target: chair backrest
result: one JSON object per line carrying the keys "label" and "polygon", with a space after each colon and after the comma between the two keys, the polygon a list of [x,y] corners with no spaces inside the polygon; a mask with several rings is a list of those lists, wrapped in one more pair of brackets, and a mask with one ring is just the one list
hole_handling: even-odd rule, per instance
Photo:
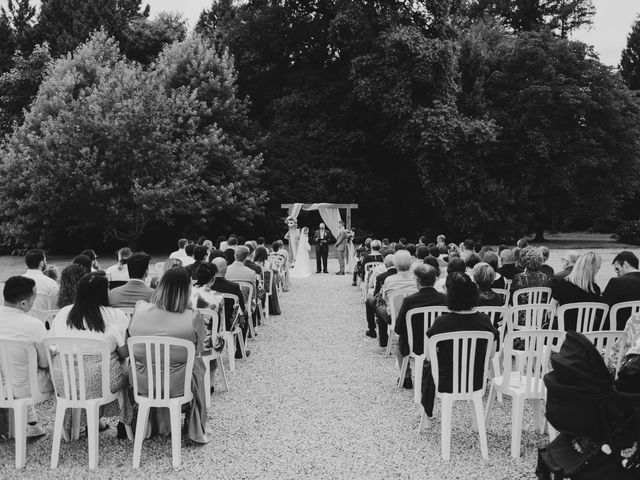
{"label": "chair backrest", "polygon": [[116,307],[116,310],[123,312],[127,317],[130,322],[132,318],[135,308],[133,307]]}
{"label": "chair backrest", "polygon": [[623,331],[591,331],[583,333],[594,345],[601,354],[607,366],[611,365],[615,365],[615,374],[617,375],[621,366],[624,355],[620,355],[615,347],[619,342],[623,343],[626,342],[627,334]]}
{"label": "chair backrest", "polygon": [[[62,384],[53,382],[57,397],[73,403],[80,404],[86,401],[86,386],[88,377],[96,374],[94,369],[89,370],[89,359],[85,358],[99,356],[101,364],[101,390],[103,398],[110,395],[110,358],[111,354],[108,343],[95,339],[60,337],[49,337],[43,341],[47,354],[50,371],[54,372],[57,368],[61,368]],[[57,359],[59,363],[53,362],[52,348],[57,351]]]}
{"label": "chair backrest", "polygon": [[[500,349],[504,338],[508,323],[510,322],[510,311],[508,307],[490,306],[478,306],[476,310],[489,316],[490,320],[493,325],[498,325],[498,330],[500,334],[500,342],[498,345],[498,349]],[[507,296],[507,302],[508,300],[508,294]]]}
{"label": "chair backrest", "polygon": [[[188,398],[192,395],[191,390],[191,382],[195,357],[195,345],[190,341],[172,337],[148,336],[133,336],[127,340],[132,364],[134,397],[137,403],[141,398],[151,400],[158,404],[170,401],[171,381],[171,355],[172,349],[186,349],[187,355],[185,375],[184,374],[183,396]],[[140,395],[139,380],[136,371],[136,365],[144,365],[146,370],[147,384],[147,395]]]}
{"label": "chair backrest", "polygon": [[45,321],[44,319],[46,330],[50,330],[51,325],[54,318],[56,317],[60,310],[56,309],[57,310],[49,310],[45,312],[44,311]]}
{"label": "chair backrest", "polygon": [[252,283],[244,281],[236,281],[239,285],[244,297],[247,310],[250,315],[253,310],[254,290],[254,286]]}
{"label": "chair backrest", "polygon": [[510,288],[512,284],[513,279],[507,279],[505,276],[505,289],[508,291],[510,291]]}
{"label": "chair backrest", "polygon": [[379,266],[384,265],[384,263],[382,262],[370,262],[366,264],[365,265],[365,284],[369,285],[368,284],[368,283],[373,271]]}
{"label": "chair backrest", "polygon": [[640,301],[629,301],[625,302],[621,302],[613,305],[610,310],[609,317],[609,329],[613,330],[617,328],[618,316],[620,310],[624,310],[631,309],[628,317],[624,319],[624,323],[621,324],[623,328],[629,317],[639,312],[640,312]]}
{"label": "chair backrest", "polygon": [[264,284],[265,294],[267,295],[271,295],[273,290],[274,279],[275,277],[273,273],[270,269],[266,268],[263,271],[262,276]]}
{"label": "chair backrest", "polygon": [[229,293],[221,293],[223,300],[221,304],[220,318],[225,319],[225,320],[221,322],[221,331],[225,332],[227,327],[226,326],[226,310],[225,299],[229,299],[233,300],[235,309],[235,305],[239,305],[239,298],[237,295]]}
{"label": "chair backrest", "polygon": [[198,308],[197,311],[202,314],[205,320],[205,324],[206,328],[212,332],[212,334],[217,333],[220,321],[220,318],[217,311],[206,308]]}
{"label": "chair backrest", "polygon": [[111,290],[115,288],[119,287],[126,284],[128,282],[124,280],[112,280],[110,281],[109,282],[109,289]]}
{"label": "chair backrest", "polygon": [[481,331],[463,331],[435,335],[428,340],[428,348],[433,378],[437,391],[439,380],[439,370],[438,345],[444,342],[452,342],[452,358],[453,362],[452,395],[469,395],[476,391],[484,392],[486,382],[482,381],[480,389],[474,391],[474,383],[476,368],[476,352],[479,343],[486,343],[485,353],[482,362],[482,380],[486,379],[488,366],[494,339],[493,333]]}
{"label": "chair backrest", "polygon": [[[422,335],[426,343],[427,340],[426,333],[431,327],[435,319],[439,316],[449,312],[448,308],[444,305],[442,306],[418,307],[408,310],[405,318],[407,333],[407,338],[410,352],[414,354],[414,342],[413,325],[412,320],[414,316],[423,315],[423,322]],[[424,350],[426,353],[426,344]]]}
{"label": "chair backrest", "polygon": [[529,288],[525,288],[517,290],[513,293],[513,306],[524,305],[533,305],[550,304],[552,297],[552,290],[548,287],[533,287]]}
{"label": "chair backrest", "polygon": [[583,302],[575,303],[565,304],[557,308],[558,326],[558,330],[565,331],[565,318],[566,312],[576,312],[576,331],[582,333],[594,331],[596,326],[596,321],[600,322],[600,330],[603,329],[604,323],[609,307],[607,304],[599,302]]}
{"label": "chair backrest", "polygon": [[281,272],[284,270],[284,258],[281,256],[277,254],[270,254],[268,258],[269,262],[271,262],[271,263],[275,269]]}
{"label": "chair backrest", "polygon": [[511,314],[509,320],[508,331],[510,332],[520,330],[541,330],[546,320],[552,319],[555,314],[555,306],[548,304],[535,304],[533,305],[523,305],[511,307],[509,310]]}
{"label": "chair backrest", "polygon": [[[550,330],[521,330],[508,333],[505,337],[503,351],[503,387],[508,387],[514,381],[524,388],[525,396],[532,393],[538,396],[544,393],[544,386],[543,377],[550,369],[550,353],[559,351],[565,338],[565,332]],[[513,367],[512,360],[517,353],[520,371],[512,372]],[[524,349],[520,350],[515,348],[516,339],[521,339]],[[527,381],[517,382],[525,376]]]}
{"label": "chair backrest", "polygon": [[507,307],[509,303],[510,295],[510,294],[509,290],[505,289],[495,288],[491,289],[499,295],[500,295],[501,299],[503,303],[503,307]]}
{"label": "chair backrest", "polygon": [[[18,340],[4,340],[0,339],[0,407],[8,407],[8,402],[12,402],[15,398],[12,384],[19,383],[14,379],[13,362],[20,354],[26,355],[27,361],[27,367],[29,375],[29,381],[31,396],[35,396],[39,390],[37,379],[37,353],[33,342]],[[23,382],[22,377],[18,381]]]}
{"label": "chair backrest", "polygon": [[388,302],[390,313],[391,319],[391,323],[392,327],[395,327],[395,323],[403,301],[406,297],[414,293],[415,293],[415,289],[403,289],[393,293],[393,294],[388,297]]}

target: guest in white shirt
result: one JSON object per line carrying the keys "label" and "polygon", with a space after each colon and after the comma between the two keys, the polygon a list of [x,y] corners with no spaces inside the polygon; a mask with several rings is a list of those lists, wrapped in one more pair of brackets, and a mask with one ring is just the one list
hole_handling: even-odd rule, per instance
{"label": "guest in white shirt", "polygon": [[187,255],[185,251],[185,247],[186,247],[188,243],[188,239],[184,238],[182,238],[178,240],[178,250],[175,251],[170,254],[169,258],[176,258],[182,261],[187,257]]}
{"label": "guest in white shirt", "polygon": [[100,266],[97,260],[98,256],[97,255],[93,249],[86,249],[81,252],[81,255],[86,255],[91,261],[91,269],[89,273],[101,270]]}
{"label": "guest in white shirt", "polygon": [[[36,283],[33,279],[22,276],[15,276],[8,279],[3,288],[4,306],[0,307],[0,339],[33,342],[36,349],[38,369],[37,380],[39,388],[42,393],[52,392],[53,388],[48,371],[48,364],[44,347],[42,343],[47,334],[42,321],[27,314],[31,309],[36,299]],[[25,398],[30,396],[29,369],[27,354],[21,349],[10,354],[14,394],[16,398]],[[34,406],[29,404],[27,412],[27,437],[33,437],[40,436],[46,433],[37,423],[37,416]]]}
{"label": "guest in white shirt", "polygon": [[30,314],[44,321],[46,311],[54,309],[54,302],[57,298],[59,287],[57,282],[46,276],[43,272],[47,265],[44,251],[37,249],[33,249],[26,252],[25,260],[28,270],[22,275],[35,281],[37,295]]}
{"label": "guest in white shirt", "polygon": [[118,250],[117,255],[117,263],[107,268],[106,272],[107,278],[110,282],[113,281],[127,281],[130,279],[127,266],[126,267],[127,259],[132,256],[132,252],[130,248],[125,247]]}
{"label": "guest in white shirt", "polygon": [[197,245],[193,243],[190,243],[185,246],[185,257],[181,259],[183,268],[184,267],[188,267],[186,266],[193,264],[195,261],[193,254],[194,250]]}

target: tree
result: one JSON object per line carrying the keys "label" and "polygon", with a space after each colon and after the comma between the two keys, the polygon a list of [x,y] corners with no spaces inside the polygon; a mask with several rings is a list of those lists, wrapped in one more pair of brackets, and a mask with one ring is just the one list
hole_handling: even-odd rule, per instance
{"label": "tree", "polygon": [[7,71],[12,67],[11,60],[17,49],[24,55],[28,55],[34,46],[33,39],[34,24],[36,11],[35,6],[30,5],[30,0],[8,0],[7,5],[7,9],[0,7],[0,73]]}
{"label": "tree", "polygon": [[640,90],[640,19],[637,19],[635,23],[633,24],[632,29],[627,38],[627,46],[622,52],[620,66],[620,73],[625,80],[628,86],[633,90]]}
{"label": "tree", "polygon": [[[84,235],[99,228],[109,236],[133,245],[151,221],[170,225],[178,214],[209,219],[220,209],[234,209],[247,220],[258,211],[264,194],[258,189],[260,155],[246,156],[234,149],[223,129],[214,124],[202,127],[198,114],[208,109],[198,97],[198,86],[192,89],[170,85],[171,53],[165,56],[160,70],[145,70],[138,64],[127,61],[119,52],[117,43],[104,32],[98,32],[70,56],[57,60],[50,70],[21,126],[14,131],[3,150],[0,171],[1,232],[5,237],[29,244],[59,235]],[[185,50],[198,39],[190,39],[171,48],[179,58],[181,47]],[[197,52],[202,55],[213,55],[221,66],[225,61],[205,48]],[[209,72],[212,83],[224,83],[228,78],[216,78],[217,72]]]}
{"label": "tree", "polygon": [[164,12],[160,12],[156,18],[151,20],[145,17],[141,17],[133,19],[123,33],[123,38],[120,44],[123,52],[128,58],[147,65],[154,61],[165,46],[174,42],[179,42],[185,39],[187,31],[186,20],[179,14],[173,14]]}

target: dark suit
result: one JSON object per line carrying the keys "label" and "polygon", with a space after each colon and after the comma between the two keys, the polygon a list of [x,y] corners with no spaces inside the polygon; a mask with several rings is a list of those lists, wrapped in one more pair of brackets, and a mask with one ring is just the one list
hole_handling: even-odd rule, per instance
{"label": "dark suit", "polygon": [[[418,292],[408,296],[404,299],[397,317],[395,325],[395,332],[399,335],[398,344],[399,351],[403,357],[409,354],[409,346],[407,337],[406,320],[406,315],[409,310],[413,308],[446,305],[446,297],[444,293],[439,292],[433,287],[422,287]],[[412,324],[414,336],[414,351],[418,354],[423,353],[424,343],[424,319],[419,316],[412,318]]]}
{"label": "dark suit", "polygon": [[314,238],[316,257],[317,272],[323,271],[323,272],[327,273],[328,254],[329,246],[332,236],[329,230],[325,228],[323,231],[319,229],[315,231]]}
{"label": "dark suit", "polygon": [[358,267],[358,273],[363,281],[364,280],[365,272],[365,268],[366,264],[374,262],[384,262],[384,257],[380,253],[376,251],[372,251],[372,252],[365,255],[359,260]]}
{"label": "dark suit", "polygon": [[[369,331],[374,332],[376,328],[375,316],[375,312],[376,308],[373,298],[367,298],[365,302],[366,317]],[[386,278],[397,273],[397,269],[394,267],[392,267],[386,271],[379,274],[376,278],[376,284],[374,292],[374,296],[380,292],[381,287],[384,282]],[[381,344],[383,339],[382,330],[381,331]]]}
{"label": "dark suit", "polygon": [[[246,317],[246,312],[244,298],[241,290],[239,284],[225,279],[224,277],[215,277],[213,284],[209,286],[211,290],[221,293],[226,293],[236,295],[239,299],[239,304],[242,312],[245,312],[245,319]],[[225,298],[224,302],[225,314],[225,322],[226,328],[228,331],[232,327],[233,319],[232,317],[234,300]],[[248,322],[245,322],[244,328],[242,328],[243,336],[246,340],[248,328]],[[239,351],[239,342],[236,346],[236,351]]]}
{"label": "dark suit", "polygon": [[[603,293],[602,301],[611,307],[617,303],[629,301],[640,301],[640,272],[631,272],[622,276],[611,278]],[[614,320],[616,323],[609,326],[610,330],[623,330],[630,315],[629,309],[623,309],[617,313],[617,319],[611,319],[611,324]]]}
{"label": "dark suit", "polygon": [[147,286],[143,280],[139,279],[131,279],[128,282],[121,286],[110,290],[108,295],[109,301],[109,305],[112,307],[133,308],[139,300],[149,301],[154,290]]}
{"label": "dark suit", "polygon": [[192,279],[193,280],[197,280],[196,271],[196,270],[200,264],[204,263],[204,262],[200,260],[196,260],[191,264],[184,267],[189,273]]}

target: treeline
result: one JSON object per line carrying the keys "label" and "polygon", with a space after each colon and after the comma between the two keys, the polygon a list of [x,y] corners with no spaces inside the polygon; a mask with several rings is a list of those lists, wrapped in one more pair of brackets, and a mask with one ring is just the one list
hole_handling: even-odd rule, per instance
{"label": "treeline", "polygon": [[622,219],[638,218],[634,200],[639,188],[640,104],[634,90],[634,49],[631,35],[623,76],[600,63],[591,46],[566,39],[573,30],[590,23],[594,10],[589,0],[311,0],[218,0],[202,13],[193,34],[187,36],[182,18],[164,13],[152,21],[140,1],[101,1],[62,0],[44,1],[37,16],[27,0],[11,3],[0,19],[0,122],[5,134],[0,175],[0,231],[6,243],[60,242],[68,236],[92,243],[103,233],[121,241],[153,244],[181,233],[276,233],[282,230],[281,202],[359,202],[353,223],[361,231],[390,235],[396,233],[471,235],[483,240],[506,240],[546,229],[615,229]]}

